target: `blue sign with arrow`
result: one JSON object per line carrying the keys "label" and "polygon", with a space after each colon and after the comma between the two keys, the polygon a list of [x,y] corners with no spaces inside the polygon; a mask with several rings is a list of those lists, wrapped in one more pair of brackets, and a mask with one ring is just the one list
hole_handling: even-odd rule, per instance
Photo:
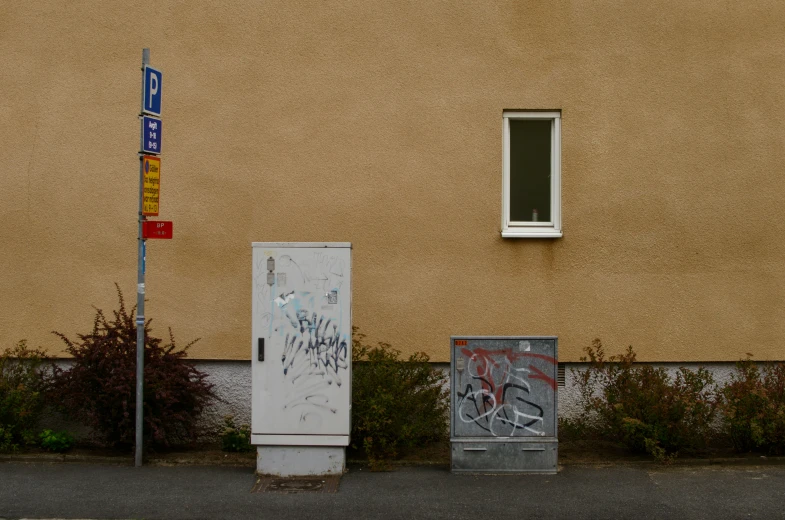
{"label": "blue sign with arrow", "polygon": [[162,81],[162,72],[148,65],[144,65],[144,72],[143,101],[143,112],[149,114],[157,116],[161,116]]}

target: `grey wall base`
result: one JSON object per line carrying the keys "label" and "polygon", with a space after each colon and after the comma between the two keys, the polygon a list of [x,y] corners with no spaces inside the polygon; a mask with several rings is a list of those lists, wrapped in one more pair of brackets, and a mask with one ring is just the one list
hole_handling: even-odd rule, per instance
{"label": "grey wall base", "polygon": [[340,475],[345,471],[345,448],[329,446],[257,446],[257,474],[268,475],[283,477],[304,476]]}
{"label": "grey wall base", "polygon": [[558,441],[552,438],[548,439],[526,440],[520,438],[508,437],[506,438],[465,438],[451,439],[451,471],[457,473],[491,474],[504,473],[529,474],[557,474],[558,446]]}
{"label": "grey wall base", "polygon": [[[217,442],[224,427],[224,416],[233,414],[236,425],[251,424],[251,361],[214,361],[192,360],[197,369],[207,373],[218,397],[202,414],[200,424],[205,430],[204,442]],[[566,371],[566,386],[558,389],[559,408],[558,413],[560,418],[575,417],[581,412],[578,382],[578,374],[573,373],[573,369],[579,373],[587,368],[588,364],[576,363],[568,363]],[[683,366],[692,370],[704,365],[711,373],[719,385],[730,381],[731,375],[735,373],[734,362],[710,363],[686,363],[667,363],[651,364],[651,366],[665,368],[671,375],[675,375],[677,368]],[[68,422],[55,413],[43,417],[39,429],[67,429],[81,440],[89,440],[90,429],[75,422]],[[65,371],[73,365],[71,360],[57,360],[57,365]],[[433,363],[436,367],[449,373],[449,363]]]}

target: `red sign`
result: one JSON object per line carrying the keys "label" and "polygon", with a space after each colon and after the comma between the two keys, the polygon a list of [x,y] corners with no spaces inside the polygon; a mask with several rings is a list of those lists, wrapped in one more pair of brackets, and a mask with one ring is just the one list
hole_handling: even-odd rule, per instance
{"label": "red sign", "polygon": [[143,239],[172,239],[173,235],[173,223],[170,221],[143,221],[142,235]]}

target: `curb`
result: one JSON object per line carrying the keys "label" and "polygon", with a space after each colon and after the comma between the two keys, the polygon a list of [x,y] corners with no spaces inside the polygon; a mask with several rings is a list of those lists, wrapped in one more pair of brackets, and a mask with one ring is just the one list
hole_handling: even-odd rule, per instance
{"label": "curb", "polygon": [[666,464],[660,463],[654,460],[622,460],[604,461],[600,460],[592,461],[559,461],[559,468],[573,466],[582,467],[643,466],[651,466],[660,468],[679,467],[689,467],[693,466],[697,467],[710,466],[750,466],[773,465],[785,465],[785,457],[777,456],[759,456],[755,457],[743,457],[735,458],[731,457],[721,458],[709,458],[705,459],[695,458],[677,458],[670,463]]}
{"label": "curb", "polygon": [[[133,455],[126,457],[118,457],[79,455],[34,454],[32,455],[0,455],[0,463],[7,462],[38,463],[75,463],[122,466],[134,466],[134,459]],[[144,466],[214,466],[237,467],[255,467],[255,461],[245,461],[229,460],[225,461],[215,460],[205,460],[197,457],[191,458],[181,457],[172,459],[158,458],[144,459]]]}
{"label": "curb", "polygon": [[4,462],[55,463],[86,463],[97,464],[120,465],[133,465],[134,461],[133,456],[125,457],[117,457],[95,456],[73,455],[41,454],[36,454],[32,455],[0,455],[0,462]]}
{"label": "curb", "polygon": [[[425,460],[417,461],[396,460],[387,462],[390,466],[399,467],[443,467],[449,469],[450,465],[450,461],[431,461]],[[356,459],[347,459],[346,464],[348,466],[356,466],[367,467],[371,465],[368,460]]]}
{"label": "curb", "polygon": [[[741,457],[709,458],[705,459],[693,458],[675,459],[671,464],[662,464],[652,460],[611,460],[577,461],[563,460],[557,462],[560,470],[569,467],[579,467],[648,466],[662,468],[700,466],[742,466],[785,465],[785,456],[749,456]],[[133,456],[121,457],[57,454],[26,454],[22,455],[0,455],[0,462],[45,463],[76,463],[133,466],[134,462]],[[161,458],[151,458],[144,461],[145,466],[215,466],[238,467],[255,467],[255,460],[239,461],[235,459],[223,461],[214,459],[207,460],[196,457],[180,457],[171,459]],[[431,460],[412,461],[398,460],[387,463],[392,467],[441,467],[449,469],[450,465],[449,461]],[[347,465],[365,467],[369,465],[367,460],[347,459]]]}
{"label": "curb", "polygon": [[[557,462],[560,471],[568,467],[607,467],[620,466],[635,467],[639,466],[643,467],[650,466],[661,468],[675,467],[706,466],[750,466],[773,465],[785,465],[785,456],[754,456],[746,457],[707,458],[705,459],[695,458],[674,459],[670,464],[663,464],[653,460],[615,460],[573,461],[567,460]],[[439,467],[450,468],[450,463],[442,461],[391,461],[387,464],[393,467]],[[347,465],[366,467],[370,464],[365,460],[349,459]]]}

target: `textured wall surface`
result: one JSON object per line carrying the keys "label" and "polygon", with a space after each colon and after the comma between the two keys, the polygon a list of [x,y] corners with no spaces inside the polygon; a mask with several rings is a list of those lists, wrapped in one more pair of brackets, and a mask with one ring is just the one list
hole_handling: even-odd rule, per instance
{"label": "textured wall surface", "polygon": [[[201,361],[195,363],[198,369],[208,374],[217,396],[212,406],[205,410],[202,417],[208,440],[216,440],[224,425],[224,416],[233,415],[236,425],[251,424],[251,369],[250,362],[236,361]],[[576,382],[575,371],[585,370],[587,365],[583,363],[571,363],[566,366],[565,376],[565,386],[558,388],[558,418],[576,417],[580,412],[580,394]],[[710,370],[717,384],[722,386],[728,382],[735,366],[731,363],[709,363],[705,364],[689,363],[658,363],[653,365],[665,367],[672,376],[682,366],[695,371],[700,365]],[[87,438],[90,430],[73,422],[65,422],[58,414],[44,417],[41,427],[60,429],[66,429],[81,438]],[[435,363],[436,367],[446,372],[448,378],[446,382],[449,390],[449,363]],[[59,366],[68,367],[68,362],[61,362]]]}
{"label": "textured wall surface", "polygon": [[[588,365],[584,363],[570,363],[565,369],[565,386],[558,388],[558,408],[559,417],[564,418],[576,417],[581,412],[580,391],[577,385],[577,378],[579,373],[587,369]],[[670,376],[675,378],[677,371],[682,367],[695,371],[701,367],[706,368],[711,374],[717,386],[721,387],[731,382],[731,375],[735,372],[734,363],[653,363],[652,366],[665,368]]]}
{"label": "textured wall surface", "polygon": [[[223,418],[227,415],[233,415],[237,425],[251,423],[251,370],[249,362],[199,362],[195,365],[200,370],[207,372],[219,398],[204,414],[204,421],[209,431],[215,434],[220,433],[223,425]],[[576,371],[584,371],[588,366],[584,363],[568,363],[565,367],[565,386],[558,388],[558,417],[563,418],[576,417],[580,412],[580,393],[577,386]],[[727,385],[734,370],[734,363],[654,363],[654,367],[664,367],[673,378],[680,366],[693,370],[703,367],[709,370],[718,386]],[[449,389],[449,363],[436,363],[435,366],[447,373],[447,386]]]}
{"label": "textured wall surface", "polygon": [[[229,415],[233,416],[236,426],[251,425],[251,371],[250,362],[244,361],[196,361],[195,365],[197,369],[208,374],[209,382],[214,385],[214,390],[216,398],[209,407],[205,409],[202,415],[202,424],[205,428],[205,440],[215,441],[223,430],[224,426],[224,418]],[[52,411],[41,420],[40,428],[65,429],[81,439],[90,439],[91,429],[76,422],[66,420],[63,416]],[[70,368],[71,362],[67,360],[58,360],[57,365],[64,370]]]}
{"label": "textured wall surface", "polygon": [[[5,173],[0,194],[0,341],[8,345],[21,338],[60,352],[48,331],[87,332],[94,305],[108,310],[115,300],[113,282],[119,282],[130,302],[135,294],[140,78],[141,48],[150,47],[153,65],[163,70],[163,148],[160,219],[175,221],[174,240],[148,244],[147,311],[159,333],[170,325],[180,340],[201,337],[190,356],[203,359],[249,359],[252,241],[351,241],[354,246],[354,323],[373,340],[386,340],[405,351],[424,350],[439,362],[448,360],[450,335],[558,335],[561,361],[575,361],[595,336],[613,345],[633,344],[643,361],[731,361],[753,352],[757,358],[785,358],[785,217],[783,169],[785,162],[785,3],[778,0],[609,2],[571,1],[266,2],[49,0],[0,2],[0,155]],[[558,109],[562,110],[563,239],[501,239],[502,109]]]}
{"label": "textured wall surface", "polygon": [[212,406],[205,410],[203,417],[208,432],[214,435],[220,434],[224,425],[224,418],[229,415],[233,415],[236,426],[251,424],[251,367],[250,362],[236,361],[203,361],[196,363],[196,367],[209,375],[209,380],[213,385],[217,397]]}

